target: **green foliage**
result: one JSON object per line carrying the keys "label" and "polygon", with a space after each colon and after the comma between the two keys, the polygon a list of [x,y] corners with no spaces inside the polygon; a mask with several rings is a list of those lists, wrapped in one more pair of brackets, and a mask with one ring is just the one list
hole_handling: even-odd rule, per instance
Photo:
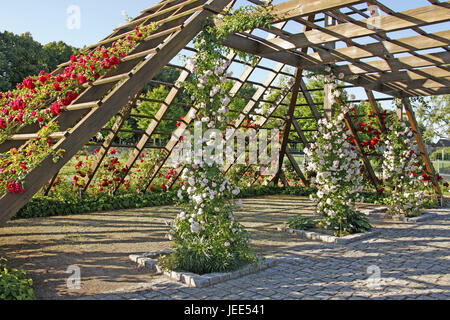
{"label": "green foliage", "polygon": [[[208,70],[214,70],[215,67],[214,62],[220,60],[222,56],[229,54],[231,49],[222,45],[222,41],[225,40],[228,35],[240,32],[250,31],[256,28],[266,27],[269,28],[273,18],[267,9],[260,7],[245,6],[237,9],[231,13],[226,14],[218,17],[222,20],[217,26],[212,18],[206,20],[204,24],[202,32],[195,40],[196,45],[202,54],[207,54],[209,59],[202,59],[198,62],[201,69]],[[237,52],[237,55],[244,60],[248,61],[255,62],[255,57],[243,52]]]}
{"label": "green foliage", "polygon": [[340,208],[343,210],[347,209],[346,213],[341,215],[337,215],[333,217],[328,217],[319,222],[319,226],[324,228],[324,229],[333,231],[335,236],[339,237],[343,237],[352,234],[365,233],[371,231],[372,227],[367,217],[363,213],[345,208]]}
{"label": "green foliage", "polygon": [[[434,152],[430,155],[430,159],[434,161],[439,160],[444,160],[449,161],[450,159],[450,147],[446,147],[446,148]],[[444,158],[442,158],[442,155],[444,155]]]}
{"label": "green foliage", "polygon": [[448,138],[450,135],[450,95],[444,95],[440,96],[435,96],[427,98],[419,97],[411,99],[417,119],[422,130],[423,139],[428,142],[431,142],[437,138]]}
{"label": "green foliage", "polygon": [[38,42],[34,40],[29,32],[19,35],[6,31],[0,34],[0,92],[8,91],[14,88],[16,84],[22,82],[23,79],[30,75],[38,74],[41,70],[52,71],[59,64],[69,60],[71,54],[75,53],[76,49],[60,41],[47,44],[43,46]]}
{"label": "green foliage", "polygon": [[107,211],[125,209],[141,208],[157,206],[170,205],[175,203],[176,193],[172,192],[156,192],[143,195],[141,194],[128,194],[112,196],[108,195],[90,196],[66,199],[59,199],[48,197],[38,197],[34,198],[23,207],[13,219],[17,219],[56,216],[61,216],[86,213]]}
{"label": "green foliage", "polygon": [[290,218],[287,222],[288,227],[297,230],[307,230],[312,229],[316,227],[316,222],[311,219],[303,217],[300,213],[299,215]]}
{"label": "green foliage", "polygon": [[191,232],[191,223],[186,218],[182,223],[178,222],[174,237],[182,236],[182,241],[174,241],[174,253],[168,257],[160,259],[161,266],[166,270],[187,271],[199,274],[203,274],[217,272],[227,272],[235,270],[250,263],[255,263],[258,261],[253,254],[253,250],[248,246],[249,236],[248,232],[244,231],[242,226],[237,223],[232,224],[235,229],[232,231],[230,227],[229,211],[225,211],[221,213],[210,217],[204,230],[202,230],[200,236]]}
{"label": "green foliage", "polygon": [[75,55],[77,53],[77,49],[61,41],[55,41],[47,44],[42,47],[45,59],[46,66],[42,69],[49,72],[55,69],[58,65],[62,63],[70,60],[71,55]]}
{"label": "green foliage", "polygon": [[7,260],[3,258],[0,258],[0,300],[35,300],[34,293],[32,286],[33,284],[33,280],[28,278],[25,271],[11,268],[7,267],[6,264]]}
{"label": "green foliage", "polygon": [[[50,197],[44,197],[38,196],[29,201],[15,216],[12,220],[43,217],[60,216],[126,209],[142,208],[158,206],[173,205],[177,202],[177,196],[175,191],[159,192],[154,192],[143,195],[130,193],[113,196],[107,195],[93,196],[95,195],[87,195],[81,198],[67,195],[61,199]],[[270,195],[308,196],[317,192],[317,189],[311,188],[289,187],[286,188],[273,185],[267,186],[258,186],[242,189],[240,195],[241,199]],[[376,193],[362,193],[367,203],[384,204],[383,199],[387,196]],[[437,206],[431,197],[428,202],[428,206],[432,208]]]}
{"label": "green foliage", "polygon": [[[138,114],[143,115],[156,115],[163,104],[160,102],[147,101],[143,100],[137,108]],[[167,96],[169,92],[167,88],[161,85],[162,86],[157,87],[146,93],[145,98],[151,100],[159,100],[164,101]],[[169,108],[164,117],[169,118],[180,120],[188,111],[182,107],[177,107],[175,108]],[[176,128],[176,122],[172,121],[162,121],[158,128],[158,132],[173,132]],[[137,127],[142,130],[146,130],[152,119],[139,118],[137,122]],[[154,138],[158,138],[158,135],[153,135]],[[167,136],[163,136],[160,138],[167,138]],[[176,99],[175,103],[179,101]]]}

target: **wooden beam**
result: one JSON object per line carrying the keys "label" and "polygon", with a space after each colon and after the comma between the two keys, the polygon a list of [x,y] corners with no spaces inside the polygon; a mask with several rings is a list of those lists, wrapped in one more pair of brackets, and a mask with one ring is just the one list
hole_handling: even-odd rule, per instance
{"label": "wooden beam", "polygon": [[139,96],[139,94],[131,101],[118,113],[118,117],[113,125],[112,130],[108,134],[103,143],[102,146],[96,156],[96,158],[89,168],[86,177],[84,178],[84,182],[83,191],[86,191],[94,178],[97,172],[103,161],[107,155],[114,141],[118,135],[122,127],[131,114],[132,110],[135,106],[136,101]]}
{"label": "wooden beam", "polygon": [[[135,71],[134,76],[118,85],[108,94],[103,99],[104,103],[102,108],[95,108],[90,111],[89,115],[76,124],[71,131],[68,137],[59,141],[54,147],[55,150],[63,149],[66,150],[64,157],[57,163],[54,163],[51,155],[42,161],[41,165],[34,169],[25,177],[24,182],[26,190],[24,194],[20,195],[8,193],[1,197],[0,202],[2,209],[0,213],[0,225],[4,225],[24,204],[72,158],[89,140],[93,136],[129,101],[129,97],[135,95],[142,89],[142,85],[151,80],[159,71],[163,66],[170,62],[173,57],[185,46],[190,42],[197,33],[201,30],[204,20],[212,15],[212,12],[207,10],[201,10],[194,15],[181,31],[172,36],[171,40],[163,44],[160,51],[156,54],[142,63]],[[225,7],[229,0],[212,0],[209,4],[219,11]]]}
{"label": "wooden beam", "polygon": [[286,156],[287,156],[294,170],[300,178],[304,187],[308,187],[309,185],[309,183],[306,177],[305,177],[293,155],[289,152],[286,152]]}
{"label": "wooden beam", "polygon": [[276,22],[283,21],[313,14],[331,10],[357,4],[365,1],[351,0],[325,0],[327,1],[319,0],[302,1],[296,0],[290,0],[273,6],[273,7],[269,12],[276,17]]}
{"label": "wooden beam", "polygon": [[377,17],[375,26],[372,18],[359,21],[358,25],[354,23],[345,23],[325,28],[327,31],[317,30],[309,31],[291,36],[288,40],[278,38],[270,40],[271,45],[288,50],[307,47],[313,45],[320,45],[332,42],[353,38],[373,35],[382,32],[390,32],[415,27],[448,21],[450,20],[450,9],[448,6],[450,2],[443,2],[444,6],[438,6],[434,5],[407,10],[399,13],[399,16],[385,15]]}
{"label": "wooden beam", "polygon": [[[393,65],[395,69],[411,69],[423,67],[446,65],[450,64],[450,52],[446,51],[437,53],[425,54],[420,57],[412,56],[402,57],[395,59],[391,59],[372,61],[368,61],[363,64],[371,67],[379,72],[388,71],[392,70]],[[335,70],[338,74],[342,72],[346,74],[364,74],[369,72],[365,69],[351,64],[347,65],[341,66],[335,66]]]}
{"label": "wooden beam", "polygon": [[285,124],[284,134],[282,142],[281,150],[280,151],[279,166],[277,175],[274,180],[274,184],[278,184],[286,152],[289,139],[289,136],[293,122],[294,114],[300,87],[303,76],[303,69],[296,69],[295,80],[292,90],[292,94],[290,103],[289,108],[287,114],[287,120]]}
{"label": "wooden beam", "polygon": [[382,113],[373,94],[373,92],[367,89],[365,89],[365,91],[369,101],[369,105],[371,106],[373,114],[375,115],[379,126],[380,126],[381,131],[384,133],[388,132],[387,131],[384,120],[383,119]]}
{"label": "wooden beam", "polygon": [[[345,115],[345,121],[347,126],[351,132],[354,138],[356,147],[360,154],[367,172],[372,183],[378,191],[378,180],[370,163],[370,162],[365,153],[362,145],[359,139],[356,128],[354,126],[351,118],[347,115]],[[341,112],[343,112],[343,106],[341,102],[338,98],[336,101],[338,105],[341,109]]]}
{"label": "wooden beam", "polygon": [[443,195],[441,190],[439,184],[435,170],[433,165],[430,159],[423,140],[414,112],[410,104],[408,99],[402,99],[402,103],[403,105],[413,132],[416,139],[417,144],[426,167],[427,171],[431,178],[436,195],[438,198],[438,200],[443,207]]}

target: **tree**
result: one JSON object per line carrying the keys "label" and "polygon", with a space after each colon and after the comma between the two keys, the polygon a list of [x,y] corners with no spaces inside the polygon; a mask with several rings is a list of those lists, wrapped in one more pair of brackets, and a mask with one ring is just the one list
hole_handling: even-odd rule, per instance
{"label": "tree", "polygon": [[420,127],[423,128],[422,134],[424,141],[431,142],[440,138],[447,139],[450,135],[450,95],[442,95],[440,96],[434,96],[427,98],[417,98],[412,101],[413,105]]}
{"label": "tree", "polygon": [[55,69],[61,63],[69,60],[72,54],[76,54],[77,50],[73,47],[68,45],[62,41],[54,42],[56,41],[47,44],[42,47],[44,52],[45,60],[46,67],[43,69],[50,72]]}
{"label": "tree", "polygon": [[77,50],[63,42],[53,42],[43,46],[38,42],[34,40],[29,32],[19,35],[6,31],[0,34],[0,91],[7,91],[12,89],[25,78],[29,76],[36,75],[42,70],[50,72],[59,64],[70,59],[70,55]]}

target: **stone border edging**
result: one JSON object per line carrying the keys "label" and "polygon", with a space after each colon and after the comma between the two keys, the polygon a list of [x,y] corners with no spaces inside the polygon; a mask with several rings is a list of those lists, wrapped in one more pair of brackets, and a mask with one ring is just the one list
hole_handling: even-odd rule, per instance
{"label": "stone border edging", "polygon": [[274,266],[278,260],[271,258],[267,258],[256,266],[248,265],[236,271],[225,273],[215,273],[200,275],[187,272],[178,272],[174,271],[164,272],[157,263],[157,259],[160,255],[172,253],[172,250],[163,250],[139,255],[135,254],[129,256],[132,261],[137,263],[140,266],[151,272],[164,275],[175,281],[180,282],[190,287],[203,288],[216,284],[251,274],[262,271]]}
{"label": "stone border edging", "polygon": [[424,214],[420,216],[416,217],[412,217],[394,216],[385,213],[387,210],[387,208],[381,207],[382,208],[378,208],[370,210],[364,210],[362,211],[366,216],[379,219],[397,221],[402,222],[413,223],[417,223],[433,219],[439,216],[435,213],[431,212],[424,212]]}
{"label": "stone border edging", "polygon": [[310,231],[290,229],[291,228],[278,228],[278,231],[285,232],[299,236],[305,239],[320,241],[327,243],[343,244],[347,244],[358,241],[364,240],[375,236],[380,234],[382,230],[374,229],[370,232],[351,235],[344,237],[337,237]]}

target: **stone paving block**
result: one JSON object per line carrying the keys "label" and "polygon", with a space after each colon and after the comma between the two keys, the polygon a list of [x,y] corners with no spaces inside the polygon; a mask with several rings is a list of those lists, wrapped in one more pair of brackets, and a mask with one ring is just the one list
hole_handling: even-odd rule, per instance
{"label": "stone paving block", "polygon": [[[395,223],[386,223],[381,234],[376,241],[362,241],[343,246],[323,243],[311,243],[306,241],[288,249],[281,248],[274,257],[278,264],[266,270],[213,284],[215,277],[208,277],[211,286],[204,288],[189,288],[162,276],[153,277],[149,285],[154,291],[145,290],[141,288],[125,289],[120,292],[81,298],[94,300],[105,299],[194,299],[256,300],[271,299],[291,300],[334,299],[342,300],[353,299],[399,300],[404,299],[412,300],[423,299],[435,300],[440,299],[450,300],[450,276],[448,272],[448,249],[450,245],[450,209],[438,211],[438,219],[423,222],[419,224]],[[367,281],[372,274],[366,272],[369,266],[378,266],[381,271],[380,285],[382,290],[370,290],[367,286]],[[140,257],[144,259],[151,259],[149,255]],[[138,256],[130,257],[137,261]]]}

